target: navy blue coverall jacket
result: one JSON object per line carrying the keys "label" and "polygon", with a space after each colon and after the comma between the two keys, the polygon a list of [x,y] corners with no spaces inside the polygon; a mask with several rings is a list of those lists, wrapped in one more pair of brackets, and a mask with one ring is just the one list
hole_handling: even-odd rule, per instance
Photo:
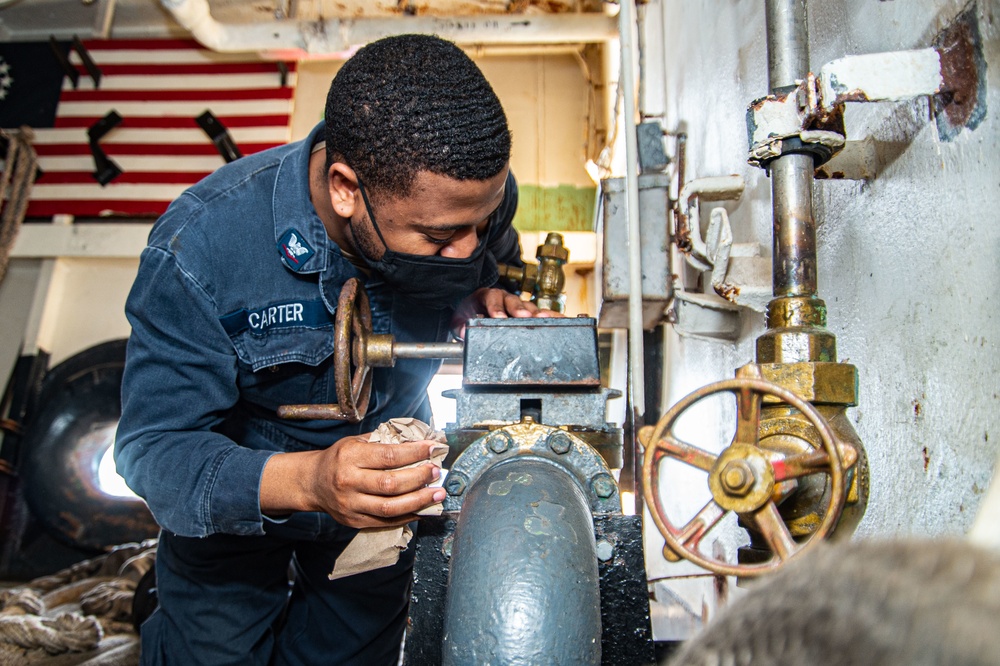
{"label": "navy blue coverall jacket", "polygon": [[[350,532],[322,513],[302,513],[280,521],[263,517],[259,503],[260,476],[269,457],[275,453],[325,448],[346,436],[368,432],[391,417],[430,418],[426,387],[440,362],[429,360],[399,360],[393,368],[375,369],[370,409],[358,425],[335,421],[289,422],[275,417],[280,404],[337,403],[333,378],[334,320],[339,293],[346,280],[354,276],[364,281],[371,300],[374,332],[393,334],[398,341],[443,341],[449,334],[451,311],[422,308],[397,297],[378,277],[358,270],[329,238],[310,200],[308,164],[313,146],[323,141],[321,124],[305,140],[249,156],[226,165],[182,194],[154,225],[125,309],[132,328],[123,383],[123,409],[115,445],[118,468],[132,489],[145,499],[163,531],[157,565],[162,610],[176,602],[188,614],[201,603],[190,590],[213,582],[191,578],[202,556],[221,564],[230,555],[253,551],[241,538],[268,535],[298,543]],[[511,223],[517,204],[517,184],[509,176],[505,198],[485,240],[498,261],[519,263],[520,247]],[[233,623],[246,625],[253,604],[238,594],[236,599],[213,599],[203,613],[233,603]],[[204,617],[183,629],[184,639],[207,623],[205,642],[238,640]],[[274,607],[252,621],[273,632]],[[206,554],[193,552],[224,541],[229,545]],[[280,571],[281,559],[299,555],[293,545],[273,566]],[[240,583],[249,589],[270,583],[249,579]],[[279,583],[270,605],[281,606]],[[206,663],[226,661],[221,655],[205,656]],[[144,634],[144,663],[162,663],[146,659],[147,640]],[[179,610],[171,624],[183,624]],[[336,555],[316,565],[325,568]]]}

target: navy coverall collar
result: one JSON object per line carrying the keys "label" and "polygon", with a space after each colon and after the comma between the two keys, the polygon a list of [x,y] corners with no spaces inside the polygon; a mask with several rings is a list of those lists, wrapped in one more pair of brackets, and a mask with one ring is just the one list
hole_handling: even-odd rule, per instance
{"label": "navy coverall collar", "polygon": [[[309,166],[313,146],[324,139],[324,123],[319,123],[305,140],[290,145],[290,149],[280,161],[273,191],[272,204],[276,250],[281,260],[288,269],[301,274],[323,272],[328,268],[330,250],[337,246],[328,236],[322,221],[316,211],[311,199]],[[281,251],[281,242],[290,231],[300,233],[302,238],[315,253],[301,268],[296,267],[287,254]]]}

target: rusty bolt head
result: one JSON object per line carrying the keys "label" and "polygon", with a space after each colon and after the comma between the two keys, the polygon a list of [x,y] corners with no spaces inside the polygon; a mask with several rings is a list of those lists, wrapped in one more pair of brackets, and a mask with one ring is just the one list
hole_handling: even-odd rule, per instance
{"label": "rusty bolt head", "polygon": [[547,442],[550,449],[557,454],[565,454],[571,450],[572,443],[568,435],[562,432],[556,432],[549,436]]}
{"label": "rusty bolt head", "polygon": [[733,460],[726,465],[721,472],[720,479],[723,487],[728,494],[739,496],[746,496],[755,483],[755,478],[752,470],[746,462],[741,460]]}
{"label": "rusty bolt head", "polygon": [[598,497],[605,499],[611,497],[615,491],[616,485],[613,479],[610,475],[602,473],[594,477],[592,481],[593,488]]}
{"label": "rusty bolt head", "polygon": [[444,487],[448,494],[453,496],[457,496],[462,494],[466,488],[468,481],[462,474],[455,472],[448,473],[448,475],[444,484]]}
{"label": "rusty bolt head", "polygon": [[497,454],[503,453],[509,449],[512,443],[512,440],[509,434],[505,432],[494,432],[488,438],[487,443],[490,450]]}

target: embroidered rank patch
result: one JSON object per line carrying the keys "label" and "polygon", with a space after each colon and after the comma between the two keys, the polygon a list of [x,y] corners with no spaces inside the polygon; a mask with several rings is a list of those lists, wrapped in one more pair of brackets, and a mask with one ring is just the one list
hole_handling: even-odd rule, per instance
{"label": "embroidered rank patch", "polygon": [[278,241],[277,246],[283,257],[286,263],[293,271],[298,271],[302,270],[304,266],[315,253],[313,249],[305,240],[302,234],[293,228],[287,231]]}

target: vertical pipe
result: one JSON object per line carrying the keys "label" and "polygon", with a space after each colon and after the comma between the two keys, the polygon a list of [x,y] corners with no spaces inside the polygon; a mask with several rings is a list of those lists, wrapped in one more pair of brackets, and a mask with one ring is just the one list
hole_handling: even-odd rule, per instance
{"label": "vertical pipe", "polygon": [[812,211],[812,184],[814,165],[812,156],[805,154],[789,154],[775,160],[770,164],[772,187],[773,230],[773,296],[780,297],[815,296],[818,289],[817,281],[816,226]]}
{"label": "vertical pipe", "polygon": [[766,22],[769,75],[769,81],[771,92],[784,87],[797,85],[796,81],[804,78],[809,70],[807,17],[805,0],[766,0]]}
{"label": "vertical pipe", "polygon": [[634,11],[634,0],[620,0],[619,23],[621,58],[620,75],[623,89],[626,154],[626,203],[625,212],[628,230],[629,275],[629,388],[632,408],[638,417],[642,417],[645,405],[643,347],[642,276],[640,246],[639,195],[637,161],[637,143],[635,109],[635,81],[633,47]]}
{"label": "vertical pipe", "polygon": [[[775,160],[769,164],[772,185],[773,229],[773,295],[777,297],[814,296],[817,292],[816,247],[816,227],[812,211],[812,183],[814,167],[811,155],[789,154]],[[805,0],[766,0],[767,39],[770,92],[775,94],[805,78],[809,72],[807,16]]]}

